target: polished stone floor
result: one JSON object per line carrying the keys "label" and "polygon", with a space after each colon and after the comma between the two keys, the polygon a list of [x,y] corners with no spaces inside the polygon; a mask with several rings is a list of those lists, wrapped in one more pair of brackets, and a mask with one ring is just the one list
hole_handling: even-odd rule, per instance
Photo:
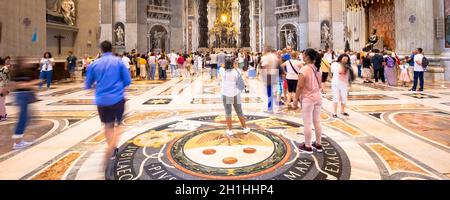
{"label": "polished stone floor", "polygon": [[13,151],[11,138],[17,118],[17,109],[11,96],[7,99],[10,121],[0,123],[0,179],[47,180],[154,180],[199,179],[306,180],[367,180],[450,179],[450,83],[429,83],[426,92],[422,94],[408,92],[406,87],[390,87],[379,84],[366,85],[359,83],[353,85],[349,99],[349,118],[334,119],[330,117],[331,107],[330,96],[325,95],[322,115],[324,130],[323,144],[325,149],[324,153],[309,155],[300,153],[297,147],[303,140],[303,124],[300,111],[291,111],[281,107],[272,116],[264,113],[266,97],[261,82],[255,79],[249,79],[250,92],[243,95],[244,109],[252,133],[245,135],[240,133],[238,119],[232,118],[236,134],[230,141],[224,134],[225,120],[217,82],[210,80],[206,75],[188,79],[174,79],[166,81],[135,81],[127,91],[126,115],[120,143],[120,151],[115,161],[106,172],[101,165],[105,143],[101,125],[93,101],[93,91],[82,90],[82,83],[62,84],[55,85],[52,90],[38,93],[39,101],[32,104],[33,116],[26,133],[25,139],[35,141],[34,145],[24,150]]}

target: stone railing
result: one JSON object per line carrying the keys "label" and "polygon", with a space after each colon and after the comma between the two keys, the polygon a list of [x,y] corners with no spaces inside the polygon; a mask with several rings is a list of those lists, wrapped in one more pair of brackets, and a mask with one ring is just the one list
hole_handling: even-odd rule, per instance
{"label": "stone railing", "polygon": [[172,14],[172,9],[168,7],[162,6],[148,5],[147,8],[147,14],[148,18],[166,19],[170,19],[170,18]]}
{"label": "stone railing", "polygon": [[277,18],[283,18],[287,17],[298,16],[299,14],[299,5],[295,4],[291,4],[293,5],[289,5],[277,7],[275,9],[275,13],[277,16]]}

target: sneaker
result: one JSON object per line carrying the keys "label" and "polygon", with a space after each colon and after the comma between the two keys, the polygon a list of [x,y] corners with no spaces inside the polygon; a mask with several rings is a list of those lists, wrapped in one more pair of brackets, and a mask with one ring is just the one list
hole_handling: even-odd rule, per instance
{"label": "sneaker", "polygon": [[2,116],[0,116],[0,122],[6,121],[6,118]]}
{"label": "sneaker", "polygon": [[305,143],[304,143],[300,145],[299,148],[300,152],[302,153],[313,154],[313,150],[310,146],[310,148],[306,147]]}
{"label": "sneaker", "polygon": [[231,130],[227,130],[226,133],[227,136],[230,137],[234,135],[234,132]]}
{"label": "sneaker", "polygon": [[16,150],[23,149],[32,145],[32,143],[30,142],[21,141],[20,143],[14,144],[13,149]]}
{"label": "sneaker", "polygon": [[322,145],[318,145],[315,141],[312,145],[313,148],[317,150],[316,151],[319,153],[322,153],[323,152],[323,148]]}
{"label": "sneaker", "polygon": [[347,113],[342,113],[343,116],[347,117],[351,116]]}
{"label": "sneaker", "polygon": [[249,134],[251,131],[251,129],[249,128],[244,128],[243,131],[244,134]]}
{"label": "sneaker", "polygon": [[338,118],[338,116],[339,115],[335,114],[331,117],[336,118]]}
{"label": "sneaker", "polygon": [[417,90],[413,89],[409,89],[408,91],[416,92],[415,91]]}

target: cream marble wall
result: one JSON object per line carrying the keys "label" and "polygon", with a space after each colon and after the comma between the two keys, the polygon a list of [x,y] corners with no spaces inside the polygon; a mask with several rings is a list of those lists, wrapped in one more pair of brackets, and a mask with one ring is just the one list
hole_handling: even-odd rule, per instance
{"label": "cream marble wall", "polygon": [[[91,0],[87,1],[79,1],[78,6],[79,11],[78,16],[78,21],[77,26],[79,30],[74,39],[74,44],[73,49],[75,54],[80,58],[85,54],[92,55],[90,56],[94,56],[98,53],[99,36],[97,32],[99,28],[100,17],[99,8],[99,0]],[[92,45],[87,45],[89,41]]]}
{"label": "cream marble wall", "polygon": [[[41,0],[3,0],[0,4],[0,8],[1,12],[0,17],[0,21],[2,24],[2,29],[0,45],[0,56],[10,56],[14,57],[21,56],[41,57],[46,49],[46,4]],[[31,22],[29,26],[25,26],[22,21],[27,17]],[[35,31],[37,34],[37,41],[32,43],[32,37]]]}
{"label": "cream marble wall", "polygon": [[[434,43],[435,37],[433,11],[434,13],[433,0],[395,0],[395,13],[396,35],[396,49],[399,53],[404,54],[409,54],[413,48],[422,47],[426,53],[440,53],[435,51],[435,47]],[[409,19],[412,15],[416,16],[416,21],[410,24]]]}

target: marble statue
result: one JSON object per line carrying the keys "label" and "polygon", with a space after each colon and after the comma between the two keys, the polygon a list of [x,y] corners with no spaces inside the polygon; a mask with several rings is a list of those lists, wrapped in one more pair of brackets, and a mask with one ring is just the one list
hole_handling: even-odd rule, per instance
{"label": "marble statue", "polygon": [[122,26],[119,25],[114,32],[116,33],[116,45],[117,45],[121,46],[125,44],[124,39],[124,28],[123,30]]}
{"label": "marble statue", "polygon": [[379,42],[379,38],[377,34],[377,29],[373,29],[372,35],[368,37],[370,38],[368,39],[369,41],[367,45],[366,44],[366,48],[368,48],[368,50],[373,50],[375,45]]}
{"label": "marble statue", "polygon": [[65,21],[68,25],[73,26],[75,25],[76,17],[76,6],[74,1],[72,0],[57,0],[55,3],[54,7],[54,11],[62,15],[63,16]]}
{"label": "marble statue", "polygon": [[154,45],[155,49],[160,49],[162,48],[161,43],[162,45],[162,38],[164,37],[165,33],[164,31],[160,32],[156,31],[154,31]]}
{"label": "marble statue", "polygon": [[326,41],[324,42],[329,43],[331,38],[330,28],[325,22],[322,27],[322,35],[323,41]]}
{"label": "marble statue", "polygon": [[291,31],[287,36],[287,44],[286,46],[294,47],[296,46],[295,35],[293,31]]}

